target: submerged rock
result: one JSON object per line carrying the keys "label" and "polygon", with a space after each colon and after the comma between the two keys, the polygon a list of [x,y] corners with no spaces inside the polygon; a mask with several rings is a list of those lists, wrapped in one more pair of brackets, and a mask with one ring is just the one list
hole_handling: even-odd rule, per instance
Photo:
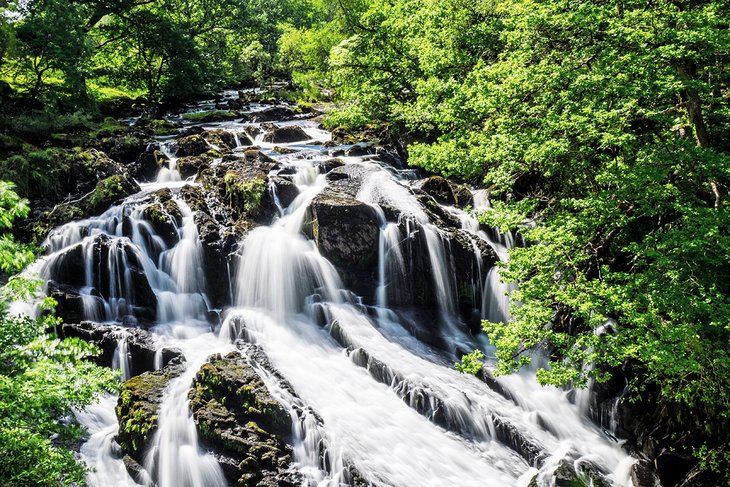
{"label": "submerged rock", "polygon": [[200,435],[205,445],[214,453],[229,481],[233,484],[248,486],[295,486],[301,482],[299,476],[290,470],[292,450],[284,441],[291,435],[291,420],[287,411],[270,394],[260,377],[237,351],[225,356],[215,355],[198,371],[189,395],[191,409]]}

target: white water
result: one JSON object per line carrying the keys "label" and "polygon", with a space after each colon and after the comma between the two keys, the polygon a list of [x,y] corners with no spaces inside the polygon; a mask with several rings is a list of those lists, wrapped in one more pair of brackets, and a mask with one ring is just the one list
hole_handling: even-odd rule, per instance
{"label": "white water", "polygon": [[[183,486],[198,487],[227,485],[217,464],[198,444],[194,422],[188,408],[187,393],[194,374],[209,355],[234,349],[230,343],[238,337],[260,345],[277,371],[292,385],[295,396],[264,368],[256,368],[274,396],[291,409],[294,443],[294,460],[307,485],[334,486],[347,482],[347,465],[353,465],[368,480],[385,486],[526,485],[535,475],[540,486],[552,485],[551,472],[562,458],[577,466],[587,462],[606,473],[606,479],[617,485],[629,486],[629,466],[634,461],[590,423],[559,389],[537,387],[533,376],[524,374],[498,379],[510,397],[502,396],[477,379],[457,373],[452,366],[454,345],[470,349],[480,345],[481,337],[470,337],[456,311],[453,270],[449,255],[449,245],[403,180],[364,158],[346,158],[348,163],[364,165],[369,171],[356,197],[378,208],[381,220],[374,317],[345,292],[336,270],[303,234],[309,203],[328,183],[315,164],[327,157],[317,145],[308,142],[288,145],[301,152],[276,158],[297,170],[293,180],[301,193],[272,225],[258,227],[246,236],[238,259],[232,263],[234,308],[228,310],[217,338],[205,320],[209,306],[201,263],[201,246],[191,209],[176,197],[183,216],[178,243],[170,250],[141,217],[143,195],[162,187],[178,188],[181,184],[170,153],[170,166],[162,170],[157,183],[144,186],[143,192],[98,217],[60,227],[49,238],[51,255],[35,267],[49,274],[55,258],[74,245],[83,244],[86,256],[99,234],[109,235],[122,248],[131,247],[158,299],[156,332],[161,346],[178,346],[184,351],[188,365],[184,373],[170,384],[160,411],[160,427],[144,463],[159,487]],[[429,279],[434,288],[433,324],[453,347],[446,351],[435,350],[416,339],[388,306],[404,289],[403,274],[416,238],[424,239],[430,265]],[[78,414],[81,422],[89,428],[91,436],[81,454],[97,471],[88,477],[91,486],[133,485],[115,451],[112,399]],[[99,285],[97,271],[87,256],[82,293],[90,298],[89,318],[102,301],[105,320],[114,320],[130,285],[125,279],[125,261],[118,255],[108,265],[115,282],[113,296],[98,297],[92,293]],[[483,318],[508,320],[508,286],[501,283],[493,267],[478,284]],[[497,424],[508,424],[542,453],[542,463],[534,466],[498,438]],[[489,243],[502,258],[506,254],[512,236],[488,235],[461,211],[462,226],[476,237]],[[400,223],[386,221],[382,207],[397,208],[402,214]],[[299,121],[314,139],[327,140],[329,135]],[[225,123],[218,125],[242,134],[246,124]],[[120,367],[130,369],[121,359],[126,356],[123,339],[119,346]],[[123,216],[132,224],[132,234],[122,226]]]}

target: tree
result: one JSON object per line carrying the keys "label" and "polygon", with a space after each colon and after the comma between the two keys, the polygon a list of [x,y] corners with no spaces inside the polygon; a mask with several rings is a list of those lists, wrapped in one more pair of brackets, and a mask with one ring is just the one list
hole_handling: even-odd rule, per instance
{"label": "tree", "polygon": [[[82,407],[90,403],[101,393],[114,387],[116,376],[111,370],[98,367],[87,359],[101,352],[97,348],[77,339],[60,340],[50,331],[58,322],[49,312],[54,304],[48,297],[42,301],[40,306],[45,312],[37,319],[11,314],[11,305],[15,302],[36,299],[40,283],[20,277],[13,277],[0,290],[0,446],[4,452],[0,460],[0,480],[4,485],[25,486],[43,486],[76,485],[84,482],[85,468],[77,462],[67,445],[80,438],[80,431],[74,423],[60,420],[71,415],[71,408]],[[28,210],[27,203],[16,195],[10,183],[0,182],[0,229],[7,231],[16,217],[26,216]],[[0,267],[4,272],[20,270],[32,254],[27,248],[14,242],[8,235],[3,235],[0,245]]]}

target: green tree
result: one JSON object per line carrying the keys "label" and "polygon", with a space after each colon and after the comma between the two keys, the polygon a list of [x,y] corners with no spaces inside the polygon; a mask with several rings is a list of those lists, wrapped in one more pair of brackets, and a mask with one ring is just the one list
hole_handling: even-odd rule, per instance
{"label": "green tree", "polygon": [[[71,413],[71,409],[82,407],[90,403],[104,391],[113,388],[116,375],[111,370],[98,367],[87,359],[99,353],[97,348],[77,339],[60,340],[50,332],[58,323],[49,312],[54,304],[48,297],[40,302],[41,317],[36,319],[14,314],[11,310],[12,303],[36,299],[40,283],[20,277],[12,277],[0,290],[0,446],[4,452],[0,460],[0,483],[14,486],[42,486],[77,485],[84,482],[85,470],[66,446],[80,437],[80,430],[74,423],[66,420]],[[0,229],[8,231],[15,218],[27,215],[27,202],[16,196],[10,183],[0,182]],[[16,271],[24,266],[32,255],[27,248],[14,242],[10,236],[3,235],[0,245],[0,269],[6,272]]]}

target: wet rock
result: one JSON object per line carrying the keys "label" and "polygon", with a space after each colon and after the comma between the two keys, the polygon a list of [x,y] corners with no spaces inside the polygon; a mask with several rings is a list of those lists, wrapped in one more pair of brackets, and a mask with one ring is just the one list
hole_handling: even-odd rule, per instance
{"label": "wet rock", "polygon": [[131,166],[130,169],[131,174],[137,179],[143,181],[153,181],[156,177],[160,169],[168,165],[168,158],[157,148],[153,148],[152,145],[146,152],[142,153],[136,163]]}
{"label": "wet rock", "polygon": [[[61,326],[60,333],[61,337],[75,337],[94,344],[102,350],[102,354],[94,359],[99,365],[111,367],[115,352],[121,339],[125,337],[131,366],[130,373],[133,377],[149,371],[155,370],[155,359],[157,352],[157,348],[153,334],[146,330],[138,328],[124,328],[117,326],[100,324],[86,321],[79,323],[65,323]],[[162,351],[161,357],[163,366],[184,361],[184,356],[181,350],[176,348],[167,348]]]}
{"label": "wet rock", "polygon": [[515,426],[495,416],[493,421],[496,437],[500,442],[510,447],[526,460],[531,465],[538,465],[545,459],[546,455],[535,443],[523,436]]}
{"label": "wet rock", "polygon": [[[117,298],[117,309],[112,311],[120,321],[128,316],[144,324],[152,324],[156,317],[157,299],[144,272],[137,249],[126,239],[113,239],[105,235],[97,235],[89,252],[85,257],[82,243],[70,247],[59,254],[49,263],[48,278],[62,284],[78,287],[87,286],[94,288],[94,293],[108,301],[112,297]],[[94,271],[91,284],[86,282],[85,271],[86,260],[89,256],[93,260],[89,264]],[[121,285],[121,289],[114,288],[112,283]],[[116,273],[121,268],[123,275]]]}
{"label": "wet rock", "polygon": [[222,129],[216,129],[212,130],[208,130],[202,135],[209,143],[214,145],[220,150],[224,152],[229,151],[237,146],[235,137],[232,133]]}
{"label": "wet rock", "polygon": [[335,169],[340,167],[345,166],[345,162],[340,159],[334,158],[324,161],[319,164],[320,170],[321,172],[326,174]]}
{"label": "wet rock", "polygon": [[171,147],[173,151],[178,157],[193,156],[199,156],[206,153],[211,148],[205,138],[200,134],[196,134],[194,135],[189,135],[181,137],[175,140]]}
{"label": "wet rock", "polygon": [[686,477],[697,463],[696,458],[688,455],[684,455],[669,451],[662,451],[654,460],[656,470],[663,485],[674,485],[678,480]]}
{"label": "wet rock", "polygon": [[271,396],[263,382],[253,369],[237,351],[225,356],[215,355],[198,371],[189,395],[191,408],[202,442],[214,453],[230,482],[240,485],[266,485],[295,486],[300,482],[299,476],[290,470],[292,451],[285,441],[291,434],[291,420],[287,411]]}
{"label": "wet rock", "polygon": [[634,487],[661,487],[661,482],[650,462],[643,460],[638,460],[631,468],[631,477]]}
{"label": "wet rock", "polygon": [[210,160],[206,153],[200,156],[190,156],[179,158],[176,162],[177,169],[183,180],[194,176],[209,166]]}
{"label": "wet rock", "polygon": [[147,447],[158,427],[158,411],[166,389],[170,381],[180,375],[184,370],[183,365],[165,367],[162,371],[148,372],[132,378],[123,383],[115,410],[119,423],[119,432],[117,436],[117,441],[124,452],[137,462],[143,462],[143,457]]}
{"label": "wet rock", "polygon": [[553,479],[553,484],[556,487],[574,487],[578,486],[583,487],[587,487],[585,482],[582,482],[579,478],[572,464],[565,459],[562,459],[552,473]]}
{"label": "wet rock", "polygon": [[266,142],[279,144],[280,143],[291,143],[309,140],[312,138],[300,127],[295,125],[290,126],[278,127],[272,124],[265,124],[264,129],[267,130],[263,139]]}
{"label": "wet rock", "polygon": [[[86,302],[95,300],[94,296],[83,297],[75,287],[64,284],[60,284],[54,281],[49,281],[46,285],[46,294],[57,301],[56,310],[56,315],[65,322],[77,323],[86,319]],[[104,306],[100,296],[98,297],[98,304],[100,308]]]}
{"label": "wet rock", "polygon": [[366,144],[357,144],[349,149],[345,152],[346,156],[351,157],[361,157],[375,154],[376,150],[374,146]]}
{"label": "wet rock", "polygon": [[175,213],[168,212],[168,206],[174,206],[179,214],[179,209],[174,201],[171,201],[166,205],[160,202],[155,202],[147,206],[143,211],[143,217],[150,225],[154,233],[162,238],[167,248],[172,248],[179,241],[178,224],[175,218]]}
{"label": "wet rock", "polygon": [[117,161],[127,164],[137,161],[142,154],[146,151],[150,141],[147,137],[144,138],[132,135],[128,135],[121,137],[113,138],[113,145],[107,150],[110,157]]}
{"label": "wet rock", "polygon": [[451,183],[451,187],[455,200],[456,205],[461,207],[474,206],[474,200],[473,195],[471,191],[468,186],[461,184]]}
{"label": "wet rock", "polygon": [[373,284],[377,267],[379,234],[380,230],[377,212],[369,205],[350,197],[337,195],[329,192],[323,192],[314,199],[310,207],[312,218],[311,234],[321,253],[337,268],[347,287],[358,293],[365,294],[369,299],[373,294]]}
{"label": "wet rock", "polygon": [[246,165],[256,168],[267,173],[279,166],[278,162],[272,158],[266,155],[259,150],[252,148],[244,151],[244,160]]}
{"label": "wet rock", "polygon": [[125,172],[124,173],[110,176],[98,182],[93,191],[84,198],[80,204],[85,208],[87,214],[99,214],[106,210],[115,202],[140,191],[138,184]]}
{"label": "wet rock", "polygon": [[201,173],[201,181],[205,190],[214,192],[222,203],[224,203],[230,214],[229,224],[234,224],[239,219],[245,217],[259,217],[262,213],[262,202],[268,187],[268,173],[259,168],[265,163],[265,157],[257,151],[246,151],[244,159],[238,158],[225,159],[219,163],[212,165]]}
{"label": "wet rock", "polygon": [[[299,190],[294,183],[281,177],[274,176],[274,177],[269,178],[269,185],[272,186],[281,207],[285,209],[294,201],[299,194]],[[270,198],[274,197],[271,195],[266,195]],[[267,201],[263,206],[267,206]],[[275,207],[275,203],[273,200],[272,202]]]}
{"label": "wet rock", "polygon": [[198,211],[193,218],[198,229],[199,237],[203,251],[203,270],[208,286],[208,296],[215,307],[222,307],[229,299],[231,285],[229,275],[228,262],[224,248],[224,244],[218,225],[209,214]]}

